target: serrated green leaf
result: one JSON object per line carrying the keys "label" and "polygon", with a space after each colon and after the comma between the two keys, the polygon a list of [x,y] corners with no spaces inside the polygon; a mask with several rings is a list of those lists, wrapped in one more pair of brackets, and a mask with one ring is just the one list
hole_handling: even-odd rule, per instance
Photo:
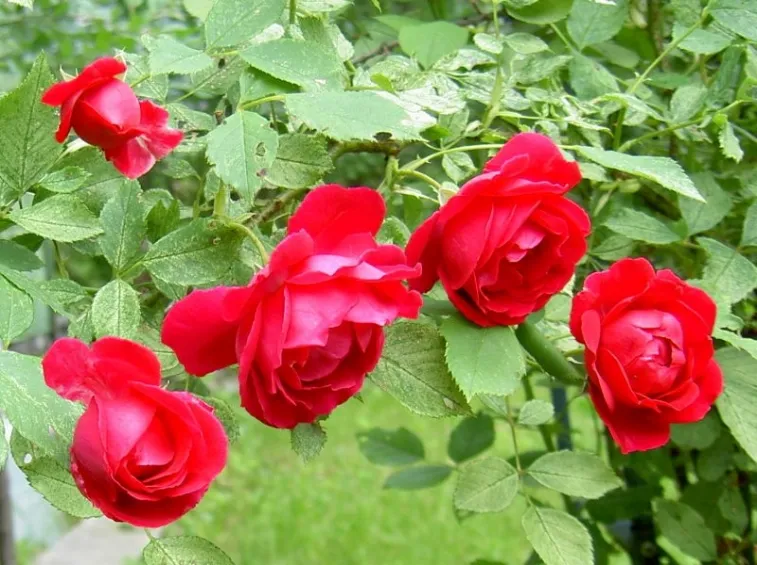
{"label": "serrated green leaf", "polygon": [[166,110],[170,113],[170,126],[187,131],[207,131],[211,130],[217,125],[214,117],[206,113],[197,111],[178,103],[171,103],[166,106]]}
{"label": "serrated green leaf", "polygon": [[445,465],[420,465],[400,470],[395,472],[388,477],[382,487],[386,489],[415,490],[433,487],[443,482],[448,478],[452,471],[452,467]]}
{"label": "serrated green leaf", "polygon": [[305,462],[310,461],[320,453],[324,446],[327,440],[327,435],[319,423],[307,424],[301,423],[291,430],[291,446],[295,453]]}
{"label": "serrated green leaf", "polygon": [[613,74],[598,62],[588,57],[576,54],[571,61],[569,67],[570,83],[579,98],[588,100],[596,98],[605,94],[618,91],[618,84]]}
{"label": "serrated green leaf", "polygon": [[353,1],[349,0],[298,0],[297,5],[298,11],[301,11],[306,14],[316,14],[333,12],[351,5]]}
{"label": "serrated green leaf", "polygon": [[[722,29],[715,25],[709,27],[697,29],[685,38],[678,46],[681,49],[699,55],[710,55],[718,53],[728,47],[734,39],[723,33]],[[676,40],[688,30],[690,26],[676,21],[673,26],[673,39]]]}
{"label": "serrated green leaf", "polygon": [[5,348],[9,347],[12,341],[23,334],[32,325],[34,318],[34,307],[31,297],[11,284],[4,277],[0,276],[0,340]]}
{"label": "serrated green leaf", "polygon": [[536,552],[546,565],[584,565],[594,563],[594,557],[591,536],[582,523],[572,516],[560,510],[530,506],[522,518],[522,526],[530,543]]}
{"label": "serrated green leaf", "polygon": [[205,403],[209,405],[213,408],[213,413],[223,426],[230,444],[235,443],[239,438],[241,434],[241,430],[239,422],[234,412],[227,402],[219,398],[210,396],[199,397]]}
{"label": "serrated green leaf", "polygon": [[509,395],[516,389],[526,369],[525,360],[522,349],[512,329],[508,327],[479,328],[458,315],[443,320],[440,330],[446,341],[446,359],[451,373],[466,398],[470,400],[477,394]]}
{"label": "serrated green leaf", "polygon": [[326,139],[306,134],[293,133],[280,136],[276,158],[265,176],[267,181],[274,185],[279,187],[295,189],[312,187],[333,169],[333,163],[329,154]]}
{"label": "serrated green leaf", "polygon": [[702,280],[710,287],[716,290],[717,297],[731,305],[745,298],[757,284],[757,267],[737,251],[715,240],[707,238],[698,238],[697,242],[705,250],[709,256],[703,272]]}
{"label": "serrated green leaf", "polygon": [[534,399],[526,402],[522,407],[518,415],[518,424],[525,426],[536,426],[544,424],[550,420],[554,414],[554,407],[550,402]]}
{"label": "serrated green leaf", "polygon": [[57,299],[53,294],[47,292],[44,288],[44,283],[40,281],[35,280],[24,274],[6,267],[0,262],[0,274],[18,288],[23,291],[34,299],[38,300],[60,314],[66,314],[66,309]]}
{"label": "serrated green leaf", "polygon": [[202,21],[206,19],[209,12],[216,0],[182,0],[182,4],[189,14]]}
{"label": "serrated green leaf", "polygon": [[98,220],[76,196],[63,194],[51,197],[28,208],[15,210],[10,214],[10,218],[28,231],[49,239],[64,242],[71,242],[85,239],[101,234],[102,230]]}
{"label": "serrated green leaf", "polygon": [[112,281],[100,289],[95,296],[92,305],[92,319],[96,337],[115,336],[129,339],[134,336],[141,321],[141,314],[138,294],[127,282],[117,279]]}
{"label": "serrated green leaf", "polygon": [[516,469],[505,460],[497,457],[489,457],[471,462],[462,467],[457,482],[454,494],[454,504],[457,509],[475,512],[501,512],[511,504],[517,494],[519,486],[519,478]]}
{"label": "serrated green leaf", "polygon": [[535,2],[519,2],[517,7],[513,1],[508,2],[507,13],[517,20],[532,24],[541,25],[546,25],[557,22],[567,17],[570,11],[574,0],[539,0]]}
{"label": "serrated green leaf", "polygon": [[[743,247],[746,246],[753,246],[757,245],[757,201],[754,201],[746,212],[743,225],[741,241],[740,245]],[[2,255],[1,250],[0,252],[0,258]]]}
{"label": "serrated green leaf", "polygon": [[689,236],[714,228],[729,212],[733,203],[731,197],[719,185],[712,174],[708,172],[694,174],[691,178],[699,191],[707,202],[703,203],[687,198],[679,198],[679,208],[688,228]]}
{"label": "serrated green leaf", "polygon": [[280,19],[285,8],[285,0],[216,0],[208,12],[205,22],[205,34],[207,49],[214,50],[236,46],[246,42]]}
{"label": "serrated green leaf", "polygon": [[128,69],[125,77],[125,81],[130,84],[134,84],[133,90],[137,95],[161,101],[166,99],[168,92],[168,75],[154,75],[150,72],[148,57],[147,55],[138,55],[131,53],[125,53],[123,54],[128,65]]}
{"label": "serrated green leaf", "polygon": [[517,53],[523,55],[528,55],[537,53],[548,50],[549,46],[539,37],[528,33],[518,32],[508,34],[503,38],[508,47]]}
{"label": "serrated green leaf", "polygon": [[622,28],[628,13],[628,0],[615,0],[611,2],[598,2],[594,0],[574,0],[567,22],[567,28],[568,32],[579,48],[583,49],[587,46],[606,41],[612,39]]}
{"label": "serrated green leaf", "polygon": [[455,384],[447,368],[444,357],[444,343],[441,336],[435,328],[427,324],[401,320],[386,329],[386,338],[383,353],[376,368],[370,375],[371,381],[415,413],[428,416],[437,417],[468,414],[470,410],[467,403]]}
{"label": "serrated green leaf", "polygon": [[39,282],[39,287],[42,291],[54,297],[56,301],[66,308],[70,308],[90,299],[88,292],[79,284],[69,279],[52,279]]}
{"label": "serrated green leaf", "polygon": [[560,451],[546,454],[535,461],[527,470],[528,474],[545,487],[553,489],[570,496],[576,496],[591,499],[598,498],[623,484],[608,465],[596,455],[584,452],[566,451]]}
{"label": "serrated green leaf", "polygon": [[362,454],[372,463],[377,465],[398,466],[409,465],[423,460],[425,456],[424,445],[420,438],[405,428],[399,428],[395,430],[390,430],[375,428],[365,432],[358,434],[359,447]]}
{"label": "serrated green leaf", "polygon": [[709,12],[712,17],[719,23],[731,31],[749,40],[757,42],[757,5],[751,0],[716,0],[713,4]]}
{"label": "serrated green leaf", "polygon": [[618,170],[653,181],[668,189],[693,199],[703,201],[702,197],[699,193],[691,180],[686,174],[678,163],[667,157],[639,156],[631,155],[585,146],[580,146],[575,149],[585,157],[607,168]]}
{"label": "serrated green leaf", "polygon": [[91,175],[89,172],[79,167],[72,166],[60,169],[47,174],[39,181],[39,185],[43,188],[49,191],[59,193],[69,193],[80,189]]}
{"label": "serrated green leaf", "polygon": [[687,121],[697,114],[704,105],[708,94],[708,90],[704,85],[698,84],[687,84],[676,89],[671,98],[670,103],[670,111],[672,119],[674,123],[679,123]]}
{"label": "serrated green leaf", "polygon": [[151,274],[165,282],[177,285],[200,285],[214,282],[220,279],[227,273],[238,256],[243,237],[239,232],[212,219],[197,219],[160,239],[153,245],[143,259],[144,264]]}
{"label": "serrated green leaf", "polygon": [[744,152],[740,145],[740,142],[734,131],[733,127],[730,122],[726,120],[720,130],[718,138],[721,150],[724,156],[737,162],[741,161],[744,155]]}
{"label": "serrated green leaf", "polygon": [[19,271],[33,271],[45,266],[40,258],[34,253],[25,247],[13,241],[7,240],[0,240],[0,264],[4,265],[9,268]]}
{"label": "serrated green leaf", "polygon": [[639,211],[629,208],[621,208],[605,221],[604,225],[614,232],[632,239],[660,245],[672,243],[683,239],[664,223],[649,215]]}
{"label": "serrated green leaf", "polygon": [[757,383],[754,377],[757,372],[757,360],[746,352],[731,348],[717,350],[716,357],[724,376],[725,387],[716,404],[724,424],[729,428],[734,438],[754,461],[757,461],[757,394]]}
{"label": "serrated green leaf", "polygon": [[146,565],[234,565],[233,561],[219,548],[207,540],[197,537],[187,536],[185,537],[170,537],[152,540],[144,549],[142,555]]}
{"label": "serrated green leaf", "polygon": [[41,103],[41,94],[53,83],[53,77],[49,69],[45,55],[40,53],[28,74],[17,88],[0,98],[0,119],[3,125],[0,131],[0,205],[9,204],[41,179],[58,158],[62,150],[61,146],[55,141],[53,133],[57,129],[58,118],[54,109]]}
{"label": "serrated green leaf", "polygon": [[643,515],[650,515],[652,511],[651,500],[660,495],[662,491],[658,484],[653,484],[614,490],[609,492],[601,498],[587,501],[586,508],[593,519],[606,524],[611,524],[617,521],[634,518]]}
{"label": "serrated green leaf", "polygon": [[554,55],[544,52],[542,52],[520,58],[516,58],[512,64],[515,82],[519,84],[532,84],[554,76],[562,68],[572,61],[573,57],[565,55]]}
{"label": "serrated green leaf", "polygon": [[485,52],[497,55],[501,53],[504,49],[503,40],[491,34],[485,33],[476,33],[473,38],[474,44],[480,49]]}
{"label": "serrated green leaf", "polygon": [[714,534],[707,526],[704,520],[694,509],[687,505],[676,501],[660,499],[655,502],[655,519],[663,536],[685,553],[697,559],[708,561],[716,559],[717,551]]}
{"label": "serrated green leaf", "polygon": [[110,163],[106,161],[100,150],[94,147],[88,146],[64,155],[58,163],[59,168],[55,170],[61,170],[73,167],[77,167],[87,171],[89,175],[77,191],[76,196],[85,203],[91,211],[98,213],[107,201],[114,196],[120,185],[131,182],[127,179]]}
{"label": "serrated green leaf", "polygon": [[226,119],[222,125],[212,131],[207,137],[207,158],[215,167],[216,174],[225,182],[235,188],[248,205],[252,204],[256,193],[262,183],[260,173],[274,162],[278,146],[278,136],[269,126],[268,121],[256,112],[241,111]]}
{"label": "serrated green leaf", "polygon": [[254,45],[243,51],[240,55],[251,66],[276,78],[300,86],[305,92],[315,92],[327,90],[344,90],[344,67],[335,50],[327,48],[319,43],[284,38]]}
{"label": "serrated green leaf", "polygon": [[123,184],[117,194],[104,206],[100,216],[103,234],[100,240],[100,246],[104,255],[117,273],[122,271],[131,264],[139,253],[143,239],[146,237],[147,226],[142,205],[138,197],[141,193],[138,182]]}
{"label": "serrated green leaf", "polygon": [[472,159],[467,153],[461,152],[454,152],[456,153],[445,154],[442,159],[442,166],[445,172],[455,183],[460,183],[470,177],[478,170]]}
{"label": "serrated green leaf", "polygon": [[150,70],[153,75],[168,74],[189,74],[201,71],[213,65],[213,59],[203,52],[189,47],[181,43],[169,35],[163,35],[156,37],[145,35],[141,40],[149,52],[148,61]]}
{"label": "serrated green leaf", "polygon": [[437,21],[413,26],[404,26],[399,32],[399,43],[401,48],[406,54],[415,58],[424,68],[428,68],[443,57],[465,46],[468,41],[468,30],[449,22]]}
{"label": "serrated green leaf", "polygon": [[478,455],[493,445],[495,439],[494,420],[489,416],[481,413],[474,416],[470,416],[462,420],[453,430],[450,435],[447,450],[449,457],[458,464]]}
{"label": "serrated green leaf", "polygon": [[373,140],[378,134],[387,134],[399,141],[417,140],[421,137],[420,133],[434,123],[433,119],[425,113],[418,111],[412,112],[401,105],[399,100],[390,94],[368,91],[352,91],[348,92],[330,92],[291,94],[286,97],[286,104],[291,115],[299,119],[311,128],[321,132],[330,138],[341,141],[352,140]]}

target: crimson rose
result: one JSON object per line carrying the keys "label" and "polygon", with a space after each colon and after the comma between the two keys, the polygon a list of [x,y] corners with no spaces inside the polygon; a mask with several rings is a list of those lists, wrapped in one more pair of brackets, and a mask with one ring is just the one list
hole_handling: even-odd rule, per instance
{"label": "crimson rose", "polygon": [[158,159],[165,157],[180,143],[183,135],[180,131],[166,127],[168,116],[167,111],[147,100],[139,101],[130,86],[115,77],[126,71],[126,65],[114,58],[101,58],[90,64],[75,78],[51,86],[42,96],[42,102],[51,106],[62,106],[60,124],[56,134],[57,141],[63,143],[72,128],[85,142],[103,149],[106,158],[125,176],[134,179],[149,171]]}
{"label": "crimson rose", "polygon": [[669,270],[656,271],[648,261],[640,258],[619,260],[606,271],[591,274],[586,280],[584,289],[574,297],[570,323],[571,331],[578,341],[585,345],[585,362],[589,378],[589,391],[596,409],[623,453],[659,448],[669,440],[671,423],[696,422],[705,416],[723,388],[722,372],[713,357],[714,350],[711,338],[716,316],[716,305],[706,293],[685,283]]}
{"label": "crimson rose", "polygon": [[402,281],[420,275],[420,268],[408,266],[402,249],[393,245],[378,245],[375,238],[386,212],[382,196],[368,188],[346,188],[332,185],[319,187],[310,192],[289,222],[288,235],[275,249],[268,264],[247,287],[225,287],[195,291],[170,309],[162,331],[162,341],[173,349],[188,372],[200,376],[238,362],[242,403],[249,413],[270,426],[288,429],[326,415],[359,391],[366,375],[378,362],[384,342],[383,328],[399,316],[417,318],[422,301],[420,294],[408,290]]}
{"label": "crimson rose", "polygon": [[590,222],[583,209],[563,195],[581,180],[578,165],[563,158],[555,144],[546,136],[524,132],[513,137],[485,167],[484,173],[474,178],[413,233],[406,249],[409,263],[420,261],[423,267],[422,277],[411,282],[411,287],[422,292],[428,291],[440,279],[450,300],[463,315],[480,326],[509,325],[519,324],[531,313],[542,308],[551,297],[565,286],[573,275],[576,264],[586,251],[585,238],[590,230]]}
{"label": "crimson rose", "polygon": [[56,341],[44,357],[42,364],[46,383],[64,398],[84,403],[87,407],[76,426],[71,451],[71,472],[81,492],[109,518],[142,527],[160,527],[175,521],[198,504],[211,483],[224,467],[227,459],[228,442],[224,429],[209,406],[189,393],[169,391],[161,388],[160,363],[152,351],[136,343],[118,338],[106,337],[95,342],[91,348],[78,340],[67,338]]}

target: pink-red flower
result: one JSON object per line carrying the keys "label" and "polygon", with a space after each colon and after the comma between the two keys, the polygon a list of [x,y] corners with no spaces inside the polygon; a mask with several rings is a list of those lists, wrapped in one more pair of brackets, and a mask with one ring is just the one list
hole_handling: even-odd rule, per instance
{"label": "pink-red flower", "polygon": [[646,259],[622,259],[606,270],[589,276],[582,291],[574,297],[570,323],[572,333],[585,347],[585,362],[589,380],[589,391],[596,409],[623,453],[653,449],[664,445],[670,438],[670,424],[696,422],[705,416],[723,388],[722,372],[713,357],[714,350],[711,338],[716,316],[716,305],[706,293],[685,283],[670,270],[656,271]]}
{"label": "pink-red flower", "polygon": [[169,391],[161,388],[160,362],[149,349],[128,340],[109,337],[96,341],[91,348],[78,340],[67,338],[56,341],[44,357],[42,366],[46,383],[64,398],[86,404],[86,410],[76,425],[71,452],[71,472],[81,492],[109,518],[142,527],[159,527],[171,523],[196,506],[214,479],[223,469],[227,460],[228,442],[224,429],[209,406],[189,393]]}
{"label": "pink-red flower", "polygon": [[359,391],[366,375],[377,364],[384,342],[383,327],[399,317],[417,317],[422,301],[420,294],[408,290],[403,281],[421,274],[418,266],[408,266],[402,249],[393,245],[378,245],[375,238],[386,212],[382,197],[370,188],[347,188],[331,185],[313,189],[289,221],[287,237],[275,249],[268,264],[247,287],[225,287],[195,291],[170,309],[162,331],[162,341],[173,349],[188,372],[198,376],[238,363],[242,405],[255,417],[273,427],[290,428],[326,415]]}
{"label": "pink-red flower", "polygon": [[71,80],[58,83],[50,87],[42,96],[42,102],[51,106],[61,106],[60,124],[55,137],[59,143],[64,142],[72,129],[86,142],[102,149],[106,157],[121,173],[130,178],[136,178],[148,172],[158,160],[170,153],[181,141],[183,135],[180,131],[167,127],[168,117],[167,111],[147,100],[139,101],[130,86],[116,77],[126,71],[126,65],[114,58],[100,58],[84,68],[80,74]]}
{"label": "pink-red flower", "polygon": [[563,195],[581,180],[578,165],[563,158],[555,144],[548,137],[524,132],[513,137],[485,167],[483,173],[470,181],[412,234],[406,250],[409,262],[421,261],[423,275],[410,283],[412,288],[426,293],[439,279],[451,301],[464,316],[480,326],[519,324],[531,313],[542,308],[550,298],[567,284],[586,249],[585,239],[590,230],[590,221],[583,209]]}

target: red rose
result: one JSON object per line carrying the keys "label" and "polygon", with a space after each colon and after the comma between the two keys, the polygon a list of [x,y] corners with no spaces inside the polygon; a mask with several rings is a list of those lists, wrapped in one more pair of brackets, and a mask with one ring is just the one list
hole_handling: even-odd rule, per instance
{"label": "red rose", "polygon": [[419,294],[408,290],[402,281],[420,275],[420,267],[408,267],[403,251],[394,245],[378,245],[375,238],[385,215],[385,205],[379,193],[367,188],[346,189],[332,184],[312,190],[289,221],[287,237],[275,248],[268,265],[255,276],[249,286],[196,291],[177,303],[167,314],[161,340],[174,350],[189,374],[202,375],[239,362],[241,402],[250,414],[271,426],[288,429],[326,415],[359,391],[367,373],[374,368],[380,356],[384,340],[383,327],[400,316],[416,318],[423,301]]}
{"label": "red rose", "polygon": [[44,357],[42,364],[46,383],[64,398],[84,403],[87,407],[76,426],[71,451],[71,471],[81,492],[109,518],[142,527],[161,527],[176,520],[197,505],[213,480],[224,468],[227,458],[228,442],[224,429],[208,405],[188,393],[167,391],[161,387],[160,361],[149,349],[128,340],[106,337],[95,342],[90,349],[78,340],[67,338],[56,341]]}
{"label": "red rose", "polygon": [[646,259],[622,259],[606,270],[589,276],[582,291],[574,297],[570,321],[571,331],[578,341],[585,345],[585,362],[589,378],[589,389],[594,405],[623,453],[659,448],[670,439],[670,423],[685,423],[699,421],[705,416],[723,388],[722,372],[713,357],[714,350],[711,338],[716,316],[716,305],[706,293],[685,283],[669,270],[656,271]]}
{"label": "red rose", "polygon": [[112,58],[101,58],[90,64],[74,79],[53,85],[42,95],[42,102],[51,106],[61,106],[61,120],[56,136],[57,141],[63,143],[72,128],[85,141],[102,149],[106,157],[125,176],[134,179],[148,172],[158,159],[165,157],[180,143],[183,135],[180,131],[166,127],[169,115],[164,109],[147,100],[139,101],[130,86],[115,77],[126,71],[126,66],[119,60]]}
{"label": "red rose", "polygon": [[451,301],[464,316],[480,326],[509,325],[519,324],[531,313],[542,308],[550,298],[567,284],[574,272],[575,266],[586,250],[585,238],[591,229],[589,219],[581,207],[562,196],[582,179],[576,163],[566,161],[550,138],[538,134],[525,133],[514,136],[486,166],[482,175],[475,177],[413,233],[406,249],[409,263],[420,261],[423,267],[422,277],[411,282],[411,287],[425,293],[440,279]]}

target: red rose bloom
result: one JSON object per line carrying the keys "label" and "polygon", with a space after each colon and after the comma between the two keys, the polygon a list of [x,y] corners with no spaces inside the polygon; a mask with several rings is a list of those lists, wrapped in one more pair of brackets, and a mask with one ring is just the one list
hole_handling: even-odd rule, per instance
{"label": "red rose bloom", "polygon": [[699,421],[705,416],[723,388],[722,372],[713,357],[714,350],[711,338],[716,316],[716,305],[706,293],[685,283],[669,270],[656,271],[646,259],[624,259],[612,265],[608,270],[592,274],[586,280],[584,289],[574,297],[570,323],[571,331],[577,340],[585,345],[585,362],[589,379],[589,391],[596,409],[623,453],[659,448],[670,440],[670,423],[685,423]]}
{"label": "red rose bloom", "polygon": [[76,425],[71,452],[71,472],[81,492],[109,518],[142,527],[161,527],[176,520],[197,505],[213,480],[224,468],[227,458],[228,442],[224,429],[208,405],[188,393],[167,391],[161,387],[160,363],[152,351],[134,342],[108,336],[97,341],[89,348],[78,340],[67,338],[56,341],[44,357],[42,364],[46,383],[64,398],[83,403],[88,407]]}
{"label": "red rose bloom", "polygon": [[420,275],[420,268],[407,266],[403,250],[393,245],[378,245],[375,239],[386,210],[380,194],[368,188],[348,189],[333,185],[313,189],[289,221],[288,235],[273,252],[269,264],[256,275],[249,286],[196,291],[177,303],[167,314],[161,340],[174,350],[188,372],[200,376],[238,362],[242,404],[250,414],[272,427],[290,428],[326,415],[359,391],[366,376],[378,363],[384,340],[383,327],[400,316],[416,318],[423,301],[419,294],[408,290],[402,280]]}
{"label": "red rose bloom", "polygon": [[428,291],[440,279],[450,300],[463,315],[480,326],[509,325],[519,324],[531,313],[542,308],[550,298],[567,284],[574,272],[575,266],[586,250],[585,239],[590,230],[590,222],[583,209],[563,195],[581,180],[578,164],[564,160],[558,149],[550,139],[539,134],[523,133],[513,137],[485,167],[484,173],[474,178],[413,233],[406,250],[409,262],[421,261],[423,268],[423,276],[411,282],[411,287],[422,292]]}
{"label": "red rose bloom", "polygon": [[165,157],[180,143],[183,135],[180,131],[166,127],[169,115],[164,109],[147,100],[139,101],[130,86],[115,77],[126,71],[126,66],[119,60],[112,58],[101,58],[90,64],[74,79],[53,85],[42,95],[42,102],[51,106],[61,106],[61,120],[56,135],[57,142],[63,143],[72,128],[85,142],[103,149],[106,158],[122,173],[129,178],[137,178],[150,170],[158,159]]}

